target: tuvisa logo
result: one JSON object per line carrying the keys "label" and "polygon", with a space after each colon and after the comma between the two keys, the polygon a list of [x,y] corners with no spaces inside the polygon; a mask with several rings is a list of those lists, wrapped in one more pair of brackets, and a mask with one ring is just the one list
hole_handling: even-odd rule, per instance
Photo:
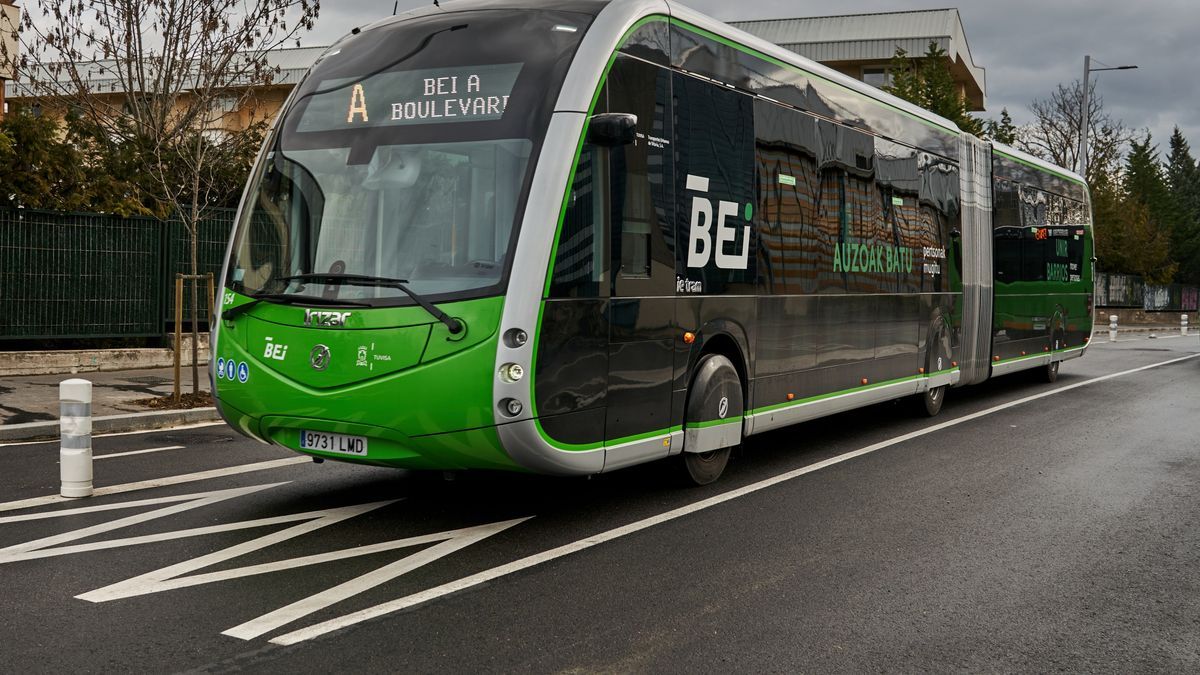
{"label": "tuvisa logo", "polygon": [[305,326],[344,326],[348,318],[351,316],[352,312],[323,311],[308,309],[305,310]]}
{"label": "tuvisa logo", "polygon": [[[729,217],[739,218],[739,203],[718,200],[715,224],[715,242],[712,233],[714,222],[712,201],[704,197],[693,195],[692,204],[687,268],[704,268],[714,256],[717,267],[725,269],[747,269],[750,233],[749,223],[742,224],[740,253],[726,253],[726,244],[737,242],[738,228],[726,222]],[[686,179],[686,190],[707,194],[709,187],[709,178],[687,174]],[[744,213],[745,220],[749,221],[752,213],[751,206],[747,203]]]}

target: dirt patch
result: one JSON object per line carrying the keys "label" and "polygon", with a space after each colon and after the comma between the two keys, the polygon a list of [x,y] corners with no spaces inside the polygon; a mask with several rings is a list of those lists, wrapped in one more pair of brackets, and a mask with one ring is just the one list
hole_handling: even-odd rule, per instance
{"label": "dirt patch", "polygon": [[202,391],[197,393],[181,393],[180,400],[177,405],[172,394],[157,397],[135,400],[133,404],[156,410],[189,409],[207,407],[212,407],[214,402],[210,392]]}

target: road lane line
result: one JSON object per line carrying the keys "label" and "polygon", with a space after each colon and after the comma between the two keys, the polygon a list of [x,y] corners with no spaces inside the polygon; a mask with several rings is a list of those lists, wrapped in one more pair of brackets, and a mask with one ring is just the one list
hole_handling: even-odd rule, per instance
{"label": "road lane line", "polygon": [[[177,426],[122,432],[118,432],[99,434],[93,434],[92,439],[132,435],[140,435],[154,433],[168,433],[195,429],[213,426],[226,425],[225,421],[212,421]],[[59,439],[51,439],[49,440],[19,441],[0,443],[0,448],[34,445],[57,444]]]}
{"label": "road lane line", "polygon": [[[299,456],[203,471],[98,488],[94,490],[93,496],[97,497],[185,483],[284,467],[296,464],[312,462],[310,457]],[[58,494],[0,503],[0,512],[24,509],[66,502],[79,502],[75,499],[65,498]]]}
{"label": "road lane line", "polygon": [[923,436],[1017,406],[1085,386],[1127,375],[1200,357],[1200,352],[1166,361],[1114,373],[1067,385],[1015,400],[886,440],[675,509],[496,567],[439,586],[287,633],[270,640],[274,644],[289,645],[304,641],[372,619],[403,610],[572,554],[741,497],[834,465]]}
{"label": "road lane line", "polygon": [[136,455],[184,448],[186,446],[178,445],[172,445],[155,448],[115,453],[107,453],[92,456],[95,460]]}

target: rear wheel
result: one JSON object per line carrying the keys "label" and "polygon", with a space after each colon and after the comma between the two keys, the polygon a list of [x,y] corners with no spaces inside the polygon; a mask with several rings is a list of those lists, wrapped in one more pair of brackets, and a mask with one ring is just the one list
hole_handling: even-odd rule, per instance
{"label": "rear wheel", "polygon": [[[931,323],[927,350],[925,374],[939,374],[952,368],[950,335],[940,317],[935,317]],[[936,416],[942,408],[949,385],[928,388],[923,394],[919,394],[914,397],[914,410],[916,414],[931,417]]]}
{"label": "rear wheel", "polygon": [[[1051,363],[1037,370],[1038,374],[1038,379],[1048,383],[1053,383],[1057,380],[1060,361],[1052,361]],[[1063,348],[1063,339],[1061,331],[1056,329],[1051,336],[1050,346],[1052,351],[1052,359],[1053,353]]]}
{"label": "rear wheel", "polygon": [[925,415],[932,417],[937,415],[941,410],[945,397],[945,393],[948,388],[947,384],[942,386],[930,388],[921,396]]}
{"label": "rear wheel", "polygon": [[1038,370],[1041,379],[1048,383],[1053,383],[1057,380],[1060,362],[1054,361]]}

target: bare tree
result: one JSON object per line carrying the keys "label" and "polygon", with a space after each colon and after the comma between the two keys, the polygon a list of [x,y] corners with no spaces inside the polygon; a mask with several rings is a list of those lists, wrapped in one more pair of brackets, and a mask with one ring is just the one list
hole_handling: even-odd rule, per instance
{"label": "bare tree", "polygon": [[[1077,166],[1082,86],[1077,79],[1069,85],[1060,84],[1048,99],[1035,99],[1030,106],[1036,121],[1020,127],[1016,143],[1020,149],[1064,167],[1072,168]],[[1132,134],[1119,119],[1115,119],[1104,109],[1103,100],[1095,91],[1096,81],[1089,82],[1089,119],[1088,146],[1089,164],[1086,178],[1090,184],[1102,173],[1111,178],[1117,171],[1124,148],[1132,138]]]}
{"label": "bare tree", "polygon": [[[238,133],[249,122],[263,119],[254,98],[261,88],[271,84],[280,70],[269,65],[268,53],[298,40],[299,34],[312,29],[320,10],[318,0],[31,0],[21,26],[21,68],[26,85],[45,105],[75,112],[114,147],[135,148],[140,174],[150,178],[141,188],[151,197],[163,219],[175,215],[183,222],[190,239],[190,274],[198,274],[197,247],[198,225],[207,215],[217,177],[230,161],[245,161],[246,145],[259,135]],[[191,293],[193,394],[198,391],[197,344],[198,301],[195,283]],[[243,115],[241,123],[227,124],[230,115]]]}

